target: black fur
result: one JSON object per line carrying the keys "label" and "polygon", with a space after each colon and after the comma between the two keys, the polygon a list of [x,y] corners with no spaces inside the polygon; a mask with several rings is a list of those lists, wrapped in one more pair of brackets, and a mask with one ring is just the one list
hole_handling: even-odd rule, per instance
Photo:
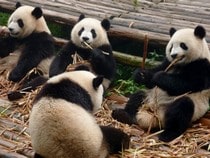
{"label": "black fur", "polygon": [[185,65],[181,65],[174,67],[175,72],[171,74],[163,71],[161,71],[155,74],[152,80],[157,86],[166,91],[170,95],[180,95],[187,92],[197,92],[206,89],[210,87],[210,65],[207,59],[200,59]]}
{"label": "black fur", "polygon": [[102,20],[101,24],[106,31],[108,31],[110,28],[110,23],[108,19],[103,19],[105,20]]}
{"label": "black fur", "polygon": [[82,13],[79,17],[77,22],[78,22],[85,18],[85,15],[83,14]]}
{"label": "black fur", "polygon": [[90,71],[90,68],[86,65],[81,65],[77,66],[74,70],[81,70]]}
{"label": "black fur", "polygon": [[89,111],[92,111],[93,109],[93,105],[89,93],[79,85],[76,83],[68,79],[62,79],[60,82],[56,83],[48,83],[42,88],[40,92],[36,97],[34,101],[35,103],[43,97],[51,97],[57,99],[63,99],[69,102],[75,103],[75,104],[79,105],[85,109]]}
{"label": "black fur", "polygon": [[[24,46],[24,48],[21,54],[17,64],[15,68],[13,69],[9,75],[9,80],[16,82],[20,81],[28,72],[39,64],[42,60],[52,56],[54,55],[54,40],[52,37],[52,36],[45,32],[40,32],[42,33],[34,33],[27,37],[21,40],[17,39],[16,40],[15,42],[13,38],[10,39],[12,39],[15,46],[11,47],[14,49],[10,51],[14,51],[15,48],[19,47]],[[6,53],[1,51],[2,55]],[[10,42],[9,44],[8,42],[8,47],[10,47]],[[1,49],[5,50],[5,49],[1,47]]]}
{"label": "black fur", "polygon": [[173,66],[174,71],[172,74],[164,71],[169,64],[170,64],[169,61],[165,60],[161,65],[152,69],[146,70],[137,69],[134,78],[135,81],[140,84],[145,84],[148,88],[152,88],[155,86],[157,86],[166,91],[170,95],[179,95],[188,92],[196,92],[210,87],[210,65],[207,59],[200,59],[185,65],[178,65],[174,67]]}
{"label": "black fur", "polygon": [[44,158],[44,157],[36,153],[34,154],[34,158]]}
{"label": "black fur", "polygon": [[101,85],[103,81],[103,77],[101,76],[98,77],[93,79],[93,84],[92,82],[93,85],[93,87],[96,91],[100,85]]}
{"label": "black fur", "polygon": [[194,104],[190,98],[186,97],[182,97],[179,99],[175,100],[172,104],[167,106],[167,109],[165,113],[165,117],[166,119],[164,125],[165,125],[164,132],[160,134],[159,139],[163,141],[168,142],[174,139],[179,136],[184,132],[186,131],[189,126],[191,122],[192,117],[194,112]]}
{"label": "black fur", "polygon": [[139,107],[140,108],[144,98],[145,98],[145,92],[141,91],[137,92],[131,95],[126,105],[125,109],[117,109],[113,110],[112,115],[113,118],[123,123],[130,124],[128,125],[135,124],[136,124],[136,115],[138,111]]}
{"label": "black fur", "polygon": [[130,138],[127,134],[120,130],[112,127],[104,126],[100,126],[101,129],[104,136],[104,138],[108,145],[110,154],[119,153],[119,152],[129,148],[129,144]]}
{"label": "black fur", "polygon": [[[67,67],[73,60],[71,56],[73,53],[74,55],[76,51],[84,60],[89,60],[91,64],[93,71],[98,75],[102,75],[106,78],[112,80],[115,74],[116,68],[115,61],[113,57],[111,45],[103,45],[100,47],[96,49],[92,50],[80,48],[78,47],[70,41],[69,41],[67,45],[64,46],[55,59],[52,63],[50,67],[50,77],[54,76],[61,73],[65,71]],[[101,52],[101,50],[102,50],[109,53],[109,55],[106,55]]]}
{"label": "black fur", "polygon": [[199,39],[203,39],[206,35],[206,32],[204,28],[201,26],[197,26],[194,31],[194,34],[195,36],[201,38]]}
{"label": "black fur", "polygon": [[156,67],[153,68],[148,70],[149,69],[140,69],[140,68],[135,70],[134,75],[134,81],[139,84],[143,84],[148,88],[152,88],[156,86],[154,82],[152,81],[153,77],[157,72],[162,71],[164,71],[169,65],[170,63],[166,58],[161,64]]}
{"label": "black fur", "polygon": [[16,9],[22,6],[23,5],[19,2],[17,2],[15,6]]}
{"label": "black fur", "polygon": [[173,35],[176,31],[176,29],[172,27],[169,31],[169,32],[170,37],[174,36]]}
{"label": "black fur", "polygon": [[13,37],[10,36],[5,38],[0,38],[0,57],[2,58],[7,56],[15,50],[20,43],[21,42]]}
{"label": "black fur", "polygon": [[41,15],[43,14],[41,8],[39,7],[35,7],[31,14],[37,19],[38,19],[43,16]]}

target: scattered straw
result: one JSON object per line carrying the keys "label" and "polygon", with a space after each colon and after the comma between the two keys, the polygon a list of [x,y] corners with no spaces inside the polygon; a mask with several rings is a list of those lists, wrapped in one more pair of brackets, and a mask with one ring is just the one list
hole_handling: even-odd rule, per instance
{"label": "scattered straw", "polygon": [[[208,147],[210,140],[210,129],[200,124],[196,124],[186,132],[178,138],[169,143],[160,142],[157,138],[157,133],[148,133],[141,129],[136,125],[130,126],[126,124],[121,123],[113,119],[111,115],[112,110],[109,108],[116,102],[105,98],[102,107],[99,111],[94,114],[98,124],[102,125],[111,126],[122,130],[131,136],[130,148],[124,151],[118,155],[111,155],[110,158],[206,158],[210,157],[210,152],[207,152],[207,150],[203,150],[202,147],[206,146]],[[40,88],[30,93],[28,93],[21,99],[13,102],[8,108],[0,105],[1,111],[4,111],[4,115],[1,115],[0,124],[0,147],[5,151],[9,152],[13,152],[20,155],[24,155],[27,157],[31,157],[33,154],[33,152],[30,141],[30,136],[28,132],[28,121],[30,113],[32,106],[32,102],[37,93],[39,92]],[[8,92],[12,89],[18,87],[18,85],[1,78],[0,87],[0,99],[8,101],[6,96]]]}

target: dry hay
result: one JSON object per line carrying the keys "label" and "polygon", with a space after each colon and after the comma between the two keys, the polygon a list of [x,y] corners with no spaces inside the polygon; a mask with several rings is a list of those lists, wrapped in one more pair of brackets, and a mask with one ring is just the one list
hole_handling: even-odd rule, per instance
{"label": "dry hay", "polygon": [[[130,126],[122,123],[118,122],[111,117],[111,112],[110,107],[112,107],[117,101],[110,97],[105,99],[104,100],[102,109],[98,111],[95,115],[98,124],[102,125],[111,126],[121,129],[125,132],[129,134],[131,138],[130,148],[118,155],[111,155],[110,158],[120,158],[118,157],[128,158],[179,158],[177,157],[184,158],[182,157],[193,158],[206,158],[210,157],[210,152],[206,152],[208,151],[201,148],[210,142],[210,129],[204,126],[199,123],[195,124],[192,128],[190,128],[182,135],[180,137],[169,143],[160,142],[157,138],[157,133],[147,133],[147,131],[144,131],[135,125]],[[7,93],[11,90],[15,89],[19,86],[0,77],[0,110],[1,117],[0,122],[0,155],[6,155],[10,157],[14,156],[18,158],[32,157],[33,153],[30,141],[30,138],[27,127],[28,127],[28,120],[30,113],[32,102],[35,96],[40,89],[26,94],[22,99],[16,101],[10,102],[7,99]],[[123,104],[122,102],[119,104]],[[209,115],[208,118],[210,119]]]}

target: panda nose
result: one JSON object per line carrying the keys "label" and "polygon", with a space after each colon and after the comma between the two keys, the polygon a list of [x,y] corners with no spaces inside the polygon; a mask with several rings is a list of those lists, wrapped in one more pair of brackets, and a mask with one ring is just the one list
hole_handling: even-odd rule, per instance
{"label": "panda nose", "polygon": [[87,37],[83,37],[81,38],[85,41],[88,41],[90,39]]}
{"label": "panda nose", "polygon": [[14,29],[13,28],[9,28],[9,30],[11,33]]}
{"label": "panda nose", "polygon": [[177,54],[174,54],[170,56],[173,58],[174,60],[177,56]]}

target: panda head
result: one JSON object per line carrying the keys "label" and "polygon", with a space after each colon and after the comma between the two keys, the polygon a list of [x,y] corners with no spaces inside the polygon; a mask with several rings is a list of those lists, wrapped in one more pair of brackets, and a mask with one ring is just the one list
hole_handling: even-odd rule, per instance
{"label": "panda head", "polygon": [[170,29],[170,34],[171,38],[166,47],[166,56],[167,58],[170,62],[177,58],[181,59],[176,63],[179,64],[185,64],[189,63],[198,59],[207,58],[209,61],[210,59],[210,54],[209,49],[207,43],[205,39],[206,32],[204,28],[202,26],[198,26],[194,29],[181,29],[177,31],[173,28]]}
{"label": "panda head", "polygon": [[105,19],[101,21],[98,20],[93,18],[84,18],[86,17],[82,14],[81,14],[78,21],[73,28],[71,32],[71,39],[74,44],[79,47],[83,48],[87,48],[87,46],[82,42],[84,42],[88,43],[91,47],[96,48],[105,44],[109,44],[109,42],[106,31],[108,31],[110,27],[110,23],[109,20]]}
{"label": "panda head", "polygon": [[62,81],[62,80],[67,79],[72,82],[78,85],[86,91],[90,96],[91,101],[93,105],[93,112],[94,112],[100,108],[103,100],[103,96],[104,90],[103,85],[102,87],[103,77],[101,76],[96,76],[92,73],[88,71],[82,70],[78,70],[76,71],[72,71],[63,73],[55,76],[51,78],[47,81],[47,84],[56,84]]}
{"label": "panda head", "polygon": [[50,31],[48,28],[44,18],[43,15],[42,11],[40,7],[22,6],[21,5],[18,1],[16,5],[16,10],[13,12],[9,18],[8,23],[8,28],[10,32],[10,35],[17,38],[24,38],[30,35],[31,33],[36,32],[42,32],[44,31],[49,33],[50,35]]}

